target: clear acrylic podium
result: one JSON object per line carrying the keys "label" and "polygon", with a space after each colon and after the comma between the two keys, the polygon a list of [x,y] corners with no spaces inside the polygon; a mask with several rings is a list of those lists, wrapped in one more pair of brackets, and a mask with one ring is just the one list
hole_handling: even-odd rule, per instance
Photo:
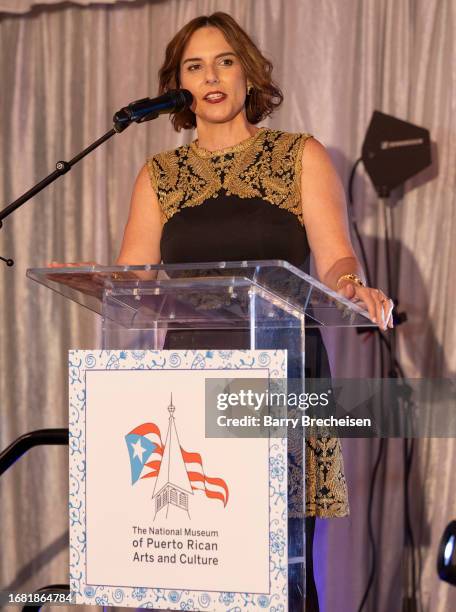
{"label": "clear acrylic podium", "polygon": [[[287,349],[288,378],[299,379],[305,384],[305,328],[332,327],[369,327],[373,326],[365,311],[355,304],[343,298],[307,274],[283,260],[222,262],[137,266],[45,268],[28,270],[26,276],[102,316],[102,349],[162,349],[166,333],[185,330],[190,332],[207,331],[224,331],[225,349],[236,348],[230,346],[230,332],[243,331],[246,349]],[[288,610],[304,610],[305,586],[305,546],[304,519],[299,520],[298,530],[294,519],[292,534],[302,534],[289,543],[288,574]],[[300,485],[300,504],[305,515],[304,479]],[[210,346],[200,346],[201,350],[214,348]]]}

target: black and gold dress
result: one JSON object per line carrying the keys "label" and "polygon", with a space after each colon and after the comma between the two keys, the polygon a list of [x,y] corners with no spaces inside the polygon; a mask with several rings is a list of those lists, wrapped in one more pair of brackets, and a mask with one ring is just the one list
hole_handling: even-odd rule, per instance
{"label": "black and gold dress", "polygon": [[[254,135],[235,146],[218,151],[206,151],[195,143],[153,156],[147,163],[152,185],[158,197],[162,218],[161,256],[164,263],[186,263],[222,260],[230,261],[282,259],[308,272],[310,252],[302,216],[300,187],[302,153],[309,134],[293,134],[261,127]],[[348,514],[347,491],[339,440],[335,438],[307,439],[305,446],[306,486],[306,516],[339,517]],[[248,348],[248,338],[244,332],[229,331],[211,332],[181,331],[168,334],[165,347],[195,349]],[[306,330],[306,376],[330,377],[326,352],[318,330]],[[302,443],[290,449],[289,479],[293,480],[302,465]],[[289,516],[302,517],[302,509],[290,499]]]}

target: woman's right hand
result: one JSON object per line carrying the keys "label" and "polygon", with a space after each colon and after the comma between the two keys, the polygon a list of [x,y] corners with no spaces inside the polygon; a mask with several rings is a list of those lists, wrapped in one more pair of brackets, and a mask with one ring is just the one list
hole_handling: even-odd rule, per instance
{"label": "woman's right hand", "polygon": [[[75,272],[74,274],[68,271],[68,268],[84,268],[103,267],[95,261],[73,262],[62,262],[52,261],[47,264],[47,268],[56,270],[46,276],[48,279],[67,286],[77,291],[96,297],[100,299],[105,286],[106,276],[105,274],[88,270],[83,272]],[[63,271],[60,274],[58,271],[59,269]]]}
{"label": "woman's right hand", "polygon": [[49,263],[48,263],[46,267],[51,268],[74,267],[86,267],[98,266],[102,265],[94,261],[74,262],[61,262],[53,261]]}

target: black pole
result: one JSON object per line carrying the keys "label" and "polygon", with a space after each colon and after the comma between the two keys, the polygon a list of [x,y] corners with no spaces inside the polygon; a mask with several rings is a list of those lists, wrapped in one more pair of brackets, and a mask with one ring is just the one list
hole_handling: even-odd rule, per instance
{"label": "black pole", "polygon": [[[38,612],[43,607],[48,604],[47,602],[58,602],[62,603],[62,601],[57,598],[62,595],[64,603],[71,605],[70,600],[71,600],[70,585],[58,584],[54,585],[50,585],[40,588],[30,595],[43,595],[42,601],[43,603],[31,603],[22,607],[22,612]],[[50,599],[45,598],[50,596]],[[31,600],[33,602],[33,596]]]}
{"label": "black pole", "polygon": [[[65,174],[79,161],[118,132],[122,131],[129,125],[125,124],[120,126],[116,123],[114,127],[98,139],[69,161],[58,161],[56,165],[56,170],[43,179],[13,202],[0,211],[0,229],[2,228],[4,219],[45,188],[61,176]],[[15,264],[13,259],[0,256],[0,260],[4,261],[9,268]]]}
{"label": "black pole", "polygon": [[23,455],[32,448],[39,445],[68,445],[69,431],[67,428],[57,428],[55,429],[45,429],[29,432],[19,437],[0,453],[0,476],[8,469]]}
{"label": "black pole", "polygon": [[[118,111],[113,118],[114,127],[90,145],[68,162],[64,161],[58,161],[55,170],[16,200],[0,211],[0,230],[5,218],[46,187],[68,171],[78,162],[88,154],[109,139],[116,133],[120,133],[130,126],[132,122],[141,123],[157,118],[159,115],[171,112],[179,112],[191,105],[193,98],[191,93],[184,89],[169,91],[155,99],[144,98],[136,101]],[[8,266],[14,265],[14,261],[10,258],[0,257]]]}
{"label": "black pole", "polygon": [[56,165],[56,170],[54,171],[17,199],[1,211],[0,212],[0,227],[1,229],[3,220],[18,208],[45,188],[52,183],[58,178],[69,171],[72,167],[74,165],[100,145],[117,133],[117,131],[113,128],[73,158],[68,162],[64,161],[58,161]]}

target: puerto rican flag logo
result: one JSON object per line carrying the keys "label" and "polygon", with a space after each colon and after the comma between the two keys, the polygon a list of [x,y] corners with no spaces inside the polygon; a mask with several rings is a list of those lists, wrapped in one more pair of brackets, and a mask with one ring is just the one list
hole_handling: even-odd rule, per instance
{"label": "puerto rican flag logo", "polygon": [[125,437],[130,459],[132,486],[141,478],[148,477],[156,477],[158,474],[163,453],[163,445],[159,428],[153,423],[145,423],[136,427],[129,433]]}
{"label": "puerto rican flag logo", "polygon": [[165,506],[172,504],[188,511],[188,496],[196,492],[201,492],[210,500],[219,500],[226,508],[229,498],[229,489],[225,479],[206,475],[203,459],[200,453],[187,451],[180,445],[174,414],[175,408],[171,401],[168,407],[169,417],[168,431],[164,442],[158,425],[152,422],[143,423],[133,428],[125,437],[130,461],[132,485],[143,479],[153,479],[154,485],[153,497],[156,501],[156,512]]}

